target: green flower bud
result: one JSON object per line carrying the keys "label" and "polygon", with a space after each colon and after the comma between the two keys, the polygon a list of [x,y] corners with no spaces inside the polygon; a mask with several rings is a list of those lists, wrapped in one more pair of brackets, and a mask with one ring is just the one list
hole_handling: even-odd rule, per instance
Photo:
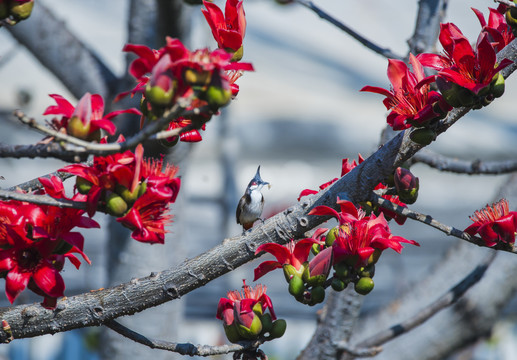
{"label": "green flower bud", "polygon": [[297,277],[301,277],[304,271],[305,267],[302,265],[298,271],[295,267],[289,264],[285,264],[284,266],[283,264],[283,270],[286,281],[289,282],[293,276]]}
{"label": "green flower bud", "polygon": [[70,135],[80,139],[86,140],[89,134],[91,127],[91,123],[88,121],[85,125],[79,117],[75,116],[73,116],[69,121],[68,125],[67,126],[67,133]]}
{"label": "green flower bud", "polygon": [[415,130],[410,133],[410,139],[414,142],[421,145],[428,145],[433,141],[436,139],[436,133],[431,129],[425,128],[421,128]]}
{"label": "green flower bud", "polygon": [[332,245],[337,237],[339,232],[339,227],[337,226],[328,231],[327,236],[326,234],[325,245],[328,247],[332,246]]}
{"label": "green flower bud", "polygon": [[263,334],[268,333],[272,330],[273,324],[273,322],[270,314],[268,313],[266,313],[261,316],[260,315],[260,319],[262,324],[262,333],[260,334],[265,335]]}
{"label": "green flower bud", "polygon": [[313,288],[312,288],[310,292],[311,294],[309,305],[313,306],[314,305],[323,302],[325,297],[325,289],[321,286],[317,286]]}
{"label": "green flower bud", "polygon": [[18,21],[27,19],[31,14],[33,8],[34,2],[35,1],[31,0],[23,3],[16,1],[10,1],[10,13],[13,18]]}
{"label": "green flower bud", "polygon": [[106,201],[106,206],[109,214],[115,216],[119,217],[125,214],[128,208],[127,204],[122,197],[115,193],[111,193],[107,196]]}
{"label": "green flower bud", "polygon": [[357,293],[362,295],[366,295],[372,291],[374,287],[374,283],[372,279],[369,277],[361,277],[356,283],[354,288]]}
{"label": "green flower bud", "polygon": [[373,278],[375,273],[375,266],[376,265],[372,264],[361,269],[360,274],[358,274],[362,277],[368,277]]}
{"label": "green flower bud", "polygon": [[301,296],[305,290],[305,286],[303,280],[298,276],[293,276],[290,280],[288,289],[290,294],[296,297]]}
{"label": "green flower bud", "polygon": [[165,106],[169,105],[172,101],[174,94],[174,86],[171,86],[167,91],[160,86],[152,86],[149,82],[146,86],[145,95],[146,98],[151,104],[161,106]]}
{"label": "green flower bud", "polygon": [[213,108],[218,108],[226,106],[230,102],[232,93],[229,88],[225,88],[221,86],[209,86],[205,94],[205,98],[209,105]]}
{"label": "green flower bud", "polygon": [[332,280],[331,285],[332,289],[339,292],[344,290],[346,287],[346,286],[345,282],[340,279],[336,277],[335,276]]}
{"label": "green flower bud", "polygon": [[458,100],[460,101],[461,105],[466,107],[473,106],[475,103],[475,96],[473,92],[465,88],[461,87],[460,86],[458,93]]}
{"label": "green flower bud", "polygon": [[272,329],[270,332],[270,337],[273,338],[279,338],[283,336],[286,330],[286,325],[287,327],[286,321],[283,319],[277,319],[273,324]]}
{"label": "green flower bud", "polygon": [[118,193],[123,199],[127,204],[131,205],[138,199],[139,195],[140,185],[137,186],[133,192],[132,192],[126,187],[120,184],[117,184],[115,188],[116,193]]}
{"label": "green flower bud", "polygon": [[373,253],[372,253],[368,259],[368,264],[376,264],[379,259],[382,253],[382,251],[378,249],[375,249]]}
{"label": "green flower bud", "polygon": [[316,243],[314,244],[313,244],[311,248],[311,252],[315,255],[317,255],[320,251],[320,245]]}
{"label": "green flower bud", "polygon": [[227,338],[230,342],[234,343],[238,343],[238,342],[243,340],[234,324],[228,325],[230,326],[226,325],[223,324],[224,330]]}
{"label": "green flower bud", "polygon": [[84,195],[88,194],[93,184],[87,180],[79,176],[76,176],[76,187],[79,193]]}
{"label": "green flower bud", "polygon": [[335,276],[339,279],[344,281],[348,276],[350,273],[350,269],[348,265],[343,262],[341,262],[334,264],[334,266]]}
{"label": "green flower bud", "polygon": [[138,193],[138,197],[142,196],[145,192],[147,187],[147,183],[145,182],[144,182],[140,184],[138,188],[139,189]]}
{"label": "green flower bud", "polygon": [[[243,56],[243,46],[241,46],[238,50],[234,52],[232,57],[230,61],[233,62],[237,62],[241,60]],[[233,52],[233,50],[229,49],[229,52],[228,49],[227,50],[229,53]]]}
{"label": "green flower bud", "polygon": [[490,89],[492,94],[495,98],[497,98],[503,95],[505,90],[505,80],[501,73],[497,73],[493,78],[490,85]]}
{"label": "green flower bud", "polygon": [[260,320],[259,316],[255,316],[253,319],[251,324],[249,328],[241,324],[237,323],[236,324],[238,333],[244,338],[249,340],[253,340],[257,338],[260,334],[262,330],[262,324]]}

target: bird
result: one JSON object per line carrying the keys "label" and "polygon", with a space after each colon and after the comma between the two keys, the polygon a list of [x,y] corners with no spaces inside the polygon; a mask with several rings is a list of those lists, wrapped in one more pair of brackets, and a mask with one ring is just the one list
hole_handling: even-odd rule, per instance
{"label": "bird", "polygon": [[243,234],[252,227],[255,221],[259,219],[263,221],[260,217],[262,213],[264,204],[264,198],[261,189],[266,185],[270,187],[269,183],[262,180],[260,176],[260,165],[259,165],[256,173],[249,183],[245,191],[238,204],[236,211],[236,217],[237,223],[243,225]]}

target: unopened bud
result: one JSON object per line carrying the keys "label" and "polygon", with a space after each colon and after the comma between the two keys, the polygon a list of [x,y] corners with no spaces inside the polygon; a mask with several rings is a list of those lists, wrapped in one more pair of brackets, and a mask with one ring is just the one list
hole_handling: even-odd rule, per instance
{"label": "unopened bud", "polygon": [[261,332],[262,330],[262,324],[259,317],[258,316],[254,316],[254,317],[249,328],[239,323],[236,323],[238,333],[244,338],[249,340],[253,340],[257,338]]}
{"label": "unopened bud", "polygon": [[76,185],[77,191],[81,194],[85,195],[89,193],[90,189],[91,189],[93,184],[89,181],[79,176],[76,176]]}
{"label": "unopened bud", "polygon": [[214,86],[212,85],[207,88],[205,95],[205,98],[209,105],[213,108],[217,109],[225,106],[230,102],[232,93],[230,89],[219,86]]}
{"label": "unopened bud", "polygon": [[502,74],[501,73],[497,73],[493,78],[490,85],[490,89],[492,94],[495,98],[497,98],[503,95],[505,90],[505,80]]}
{"label": "unopened bud", "polygon": [[273,326],[273,322],[270,314],[268,313],[266,313],[259,317],[261,318],[260,319],[262,324],[262,335],[271,331]]}
{"label": "unopened bud", "polygon": [[338,236],[339,228],[336,226],[328,231],[328,232],[325,239],[325,245],[328,247],[332,246],[332,245],[337,237]]}
{"label": "unopened bud", "polygon": [[289,288],[288,286],[289,293],[295,297],[299,297],[303,294],[305,290],[305,286],[303,280],[298,276],[294,276],[290,279],[289,284]]}
{"label": "unopened bud", "polygon": [[238,342],[243,340],[238,331],[234,323],[230,325],[223,325],[226,336],[229,341],[233,343],[238,343]]}
{"label": "unopened bud", "polygon": [[89,133],[91,128],[91,123],[87,120],[86,124],[77,116],[72,116],[72,117],[69,121],[67,127],[67,133],[70,135],[80,139],[87,139]]}
{"label": "unopened bud", "polygon": [[396,189],[400,199],[404,202],[409,204],[413,204],[416,200],[418,196],[419,184],[419,179],[412,174],[411,171],[401,167],[399,167],[395,170],[394,177],[394,181]]}
{"label": "unopened bud", "polygon": [[373,280],[369,277],[361,277],[356,283],[354,288],[357,293],[362,295],[366,295],[373,290],[374,286],[374,284]]}
{"label": "unopened bud", "polygon": [[335,276],[332,280],[331,285],[332,289],[339,292],[344,290],[346,286],[345,282],[340,279],[336,277]]}
{"label": "unopened bud", "polygon": [[10,13],[13,18],[18,21],[27,19],[31,14],[34,4],[34,0],[22,1],[14,1],[12,0],[8,3],[10,3]]}
{"label": "unopened bud", "polygon": [[130,205],[134,203],[138,198],[139,197],[140,185],[137,186],[133,192],[132,192],[126,187],[120,184],[117,184],[115,188],[116,193],[120,195],[126,203]]}
{"label": "unopened bud", "polygon": [[111,193],[107,196],[106,201],[106,206],[109,214],[119,217],[124,215],[129,207],[122,197],[115,193]]}
{"label": "unopened bud", "polygon": [[272,329],[270,332],[270,337],[275,338],[279,338],[283,336],[286,330],[286,325],[287,327],[286,321],[283,319],[277,319],[273,324]]}
{"label": "unopened bud", "polygon": [[171,84],[166,90],[162,87],[157,85],[151,87],[151,83],[146,84],[145,97],[151,104],[161,106],[165,106],[169,105],[172,101],[174,94],[174,87],[171,79]]}
{"label": "unopened bud", "polygon": [[230,61],[233,62],[237,62],[241,60],[243,56],[243,46],[241,46],[238,50],[234,52],[232,49],[227,49],[228,52],[233,52],[233,55]]}
{"label": "unopened bud", "polygon": [[321,286],[317,286],[312,288],[310,292],[311,294],[309,305],[312,306],[320,303],[324,301],[325,295],[325,289]]}
{"label": "unopened bud", "polygon": [[414,130],[410,133],[410,139],[414,142],[421,145],[428,145],[433,141],[436,139],[436,132],[431,129],[427,128],[422,128]]}

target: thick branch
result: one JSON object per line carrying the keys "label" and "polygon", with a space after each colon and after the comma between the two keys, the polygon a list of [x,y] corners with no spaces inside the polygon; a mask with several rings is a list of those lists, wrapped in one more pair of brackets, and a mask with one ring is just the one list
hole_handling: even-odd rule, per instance
{"label": "thick branch", "polygon": [[99,58],[83,43],[72,34],[63,21],[56,18],[53,12],[39,1],[35,1],[34,8],[31,15],[30,20],[21,22],[15,26],[8,26],[7,28],[13,36],[23,45],[51,72],[64,84],[75,97],[79,98],[86,92],[101,94],[104,98],[112,93],[117,80],[115,76]]}

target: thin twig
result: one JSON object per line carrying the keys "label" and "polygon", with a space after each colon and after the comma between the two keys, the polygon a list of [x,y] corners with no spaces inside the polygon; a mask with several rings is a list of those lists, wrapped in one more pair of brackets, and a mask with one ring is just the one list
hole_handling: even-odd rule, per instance
{"label": "thin twig", "polygon": [[404,58],[394,53],[390,49],[379,46],[370,41],[356,32],[315,5],[312,1],[300,0],[293,0],[301,5],[302,5],[316,13],[319,17],[329,22],[345,32],[356,40],[368,48],[381,55],[387,58],[394,59],[398,59],[402,60]]}
{"label": "thin twig", "polygon": [[[479,282],[494,259],[496,255],[497,251],[493,251],[485,257],[483,261],[462,280],[443,295],[435,301],[420,311],[413,317],[376,334],[358,344],[355,348],[366,352],[367,349],[374,349],[383,344],[399,336],[408,332],[428,320],[440,311],[448,307],[457,302],[460,297],[464,295],[466,291]],[[346,351],[345,347],[341,348]]]}
{"label": "thin twig", "polygon": [[216,346],[202,345],[196,345],[189,343],[177,343],[160,340],[151,339],[132,330],[114,320],[109,321],[103,324],[121,335],[134,341],[154,349],[160,349],[178,353],[182,355],[197,356],[209,356],[227,354],[233,352],[255,349],[264,342],[262,341],[244,342],[240,344]]}
{"label": "thin twig", "polygon": [[140,143],[148,139],[158,140],[167,137],[175,136],[187,131],[192,130],[193,127],[189,126],[160,133],[165,126],[171,121],[181,116],[199,115],[203,112],[211,111],[206,107],[189,110],[185,110],[185,99],[180,99],[176,104],[159,119],[151,123],[136,134],[123,142],[106,144],[92,143],[61,133],[38,124],[35,120],[28,117],[21,111],[15,111],[14,115],[23,123],[42,132],[47,135],[54,137],[57,140],[77,146],[73,148],[62,144],[67,151],[83,154],[106,155],[121,152],[133,148]]}
{"label": "thin twig", "polygon": [[[471,243],[481,247],[487,247],[485,241],[481,238],[477,236],[473,236],[469,234],[451,226],[443,224],[437,221],[429,215],[422,214],[411,210],[405,207],[395,204],[390,201],[383,198],[374,193],[372,197],[372,201],[382,207],[398,214],[426,224],[439,230],[450,236],[453,236]],[[500,250],[513,253],[517,253],[517,247],[513,244],[500,243],[490,248],[497,250]]]}
{"label": "thin twig", "polygon": [[438,170],[462,174],[475,175],[491,175],[506,174],[517,171],[517,161],[513,159],[512,160],[492,161],[484,161],[478,160],[470,161],[462,160],[445,156],[423,148],[419,153],[415,154],[411,159],[411,163],[423,163]]}
{"label": "thin twig", "polygon": [[4,190],[0,190],[0,199],[7,200],[14,200],[36,204],[41,205],[45,205],[56,206],[62,208],[69,208],[82,209],[86,210],[86,202],[79,202],[66,199],[56,199],[51,197],[47,195],[41,195],[27,194]]}
{"label": "thin twig", "polygon": [[[19,189],[26,191],[33,191],[39,189],[43,187],[39,179],[40,177],[49,178],[56,176],[60,178],[61,180],[65,180],[74,176],[73,174],[62,172],[57,171],[52,173],[46,174],[39,177],[17,185],[11,187],[5,190],[10,191],[15,191]],[[88,166],[93,166],[93,159],[82,164]]]}

